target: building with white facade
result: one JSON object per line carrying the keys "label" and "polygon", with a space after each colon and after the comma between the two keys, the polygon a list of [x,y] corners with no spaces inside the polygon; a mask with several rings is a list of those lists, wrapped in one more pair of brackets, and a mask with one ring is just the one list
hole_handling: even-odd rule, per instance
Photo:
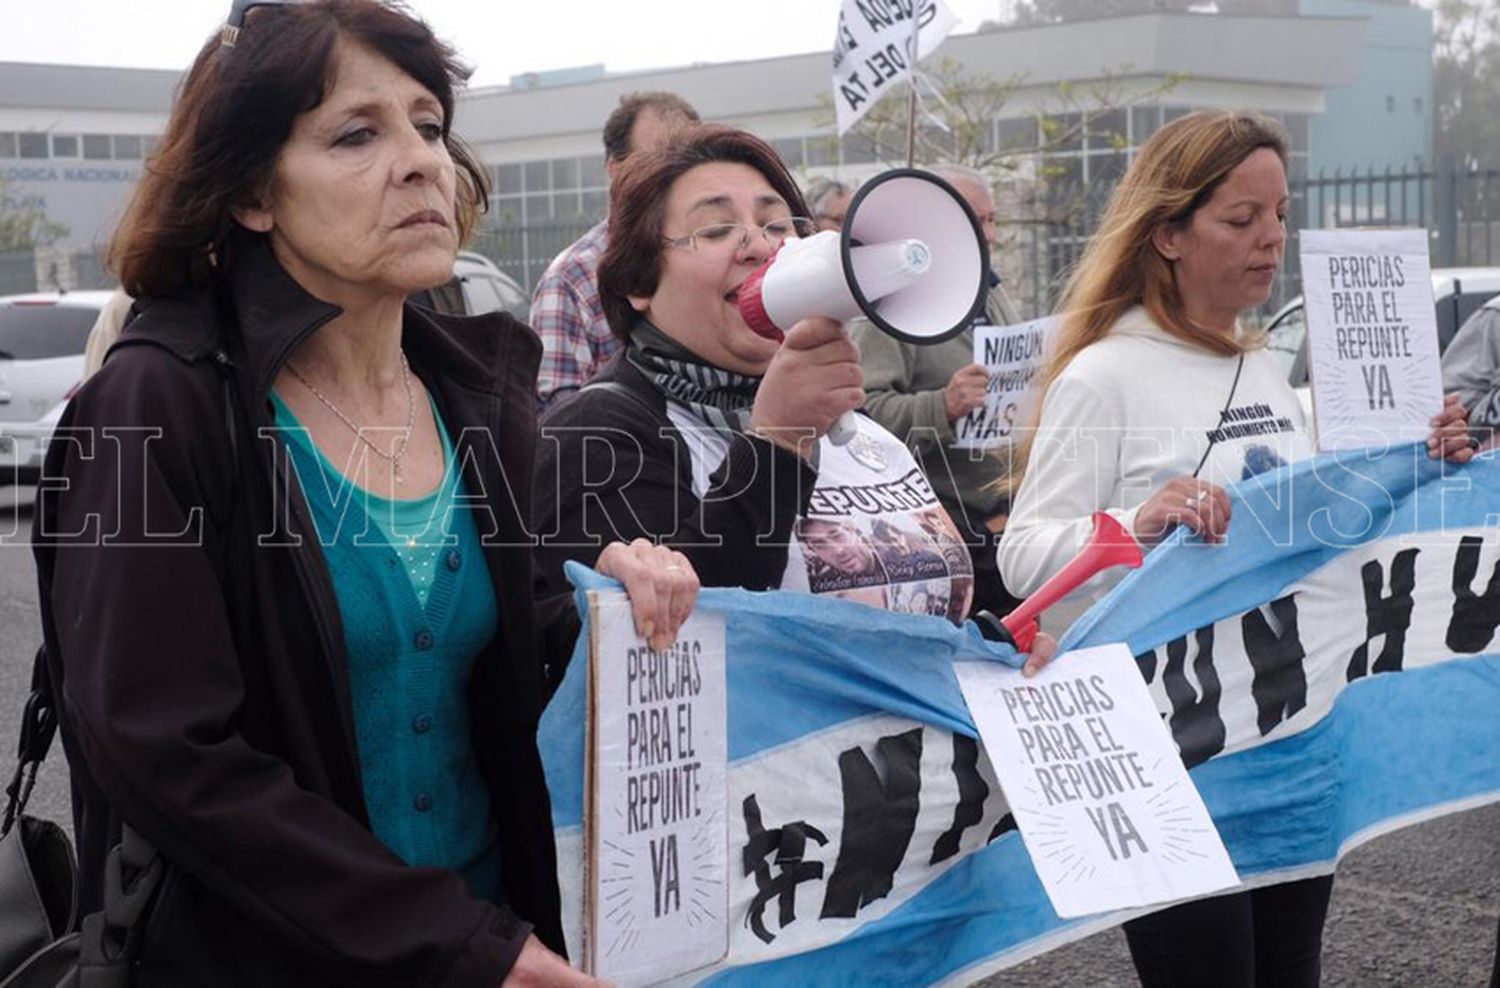
{"label": "building with white facade", "polygon": [[[1003,109],[985,126],[985,146],[1003,149],[1038,145],[1038,113],[1068,131],[1069,113],[1087,107],[1088,88],[1106,79],[1116,104],[1153,92],[1148,102],[1112,112],[1048,151],[1046,175],[1104,189],[1123,171],[1133,151],[1163,120],[1199,107],[1251,107],[1280,118],[1291,136],[1293,177],[1347,160],[1347,137],[1372,124],[1383,127],[1380,139],[1361,144],[1364,166],[1405,165],[1431,157],[1431,61],[1390,55],[1392,33],[1425,24],[1426,35],[1406,45],[1431,45],[1431,13],[1401,7],[1394,25],[1390,6],[1367,0],[1303,0],[1319,6],[1317,15],[1289,17],[1154,13],[952,36],[934,57],[955,59],[963,76],[1019,80]],[[704,118],[745,127],[771,140],[796,172],[858,179],[897,161],[862,138],[836,139],[832,121],[828,51],[765,60],[695,65],[624,74],[606,74],[601,66],[516,77],[510,86],[471,90],[461,100],[455,126],[490,169],[494,199],[480,245],[528,286],[557,249],[604,213],[607,194],[599,130],[622,95],[639,90],[671,90],[692,101]],[[28,199],[68,228],[67,245],[85,250],[102,245],[167,115],[177,73],[0,63],[0,174],[9,179],[8,195]],[[1058,86],[1068,86],[1082,105],[1065,107]],[[1414,93],[1425,100],[1411,122]],[[472,57],[483,58],[482,47],[469,44]]]}

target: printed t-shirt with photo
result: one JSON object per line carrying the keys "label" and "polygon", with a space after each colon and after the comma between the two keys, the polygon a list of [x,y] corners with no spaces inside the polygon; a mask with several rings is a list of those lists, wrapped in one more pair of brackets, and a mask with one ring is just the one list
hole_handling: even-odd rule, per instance
{"label": "printed t-shirt with photo", "polygon": [[[871,419],[859,414],[857,435],[841,448],[824,438],[819,446],[818,479],[806,513],[797,519],[780,588],[836,596],[895,611],[943,617],[958,624],[967,613],[973,590],[972,561],[957,531],[907,447]],[[694,494],[701,498],[728,451],[729,436],[709,428],[681,404],[668,401],[668,416],[683,435],[691,456]]]}

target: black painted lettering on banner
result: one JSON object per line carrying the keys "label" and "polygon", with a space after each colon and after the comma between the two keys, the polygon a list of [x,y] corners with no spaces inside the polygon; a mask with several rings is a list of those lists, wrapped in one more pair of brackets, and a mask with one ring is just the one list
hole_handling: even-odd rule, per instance
{"label": "black painted lettering on banner", "polygon": [[[753,793],[742,802],[748,841],[742,853],[742,862],[745,875],[754,875],[757,891],[749,906],[747,921],[755,935],[765,943],[772,943],[776,937],[765,926],[764,913],[771,900],[776,898],[778,905],[778,927],[783,930],[796,919],[796,886],[823,878],[824,866],[822,862],[804,860],[809,837],[820,846],[827,844],[827,836],[804,820],[772,829],[765,829],[756,797]],[[773,876],[772,863],[778,870]]]}
{"label": "black painted lettering on banner", "polygon": [[1500,626],[1500,560],[1495,564],[1483,595],[1476,595],[1471,588],[1478,570],[1483,539],[1475,536],[1463,536],[1456,554],[1451,587],[1455,598],[1445,640],[1448,648],[1458,653],[1475,654],[1485,650],[1490,644]]}
{"label": "black painted lettering on banner", "polygon": [[[1384,568],[1379,560],[1372,560],[1361,567],[1367,622],[1366,640],[1353,652],[1347,668],[1347,681],[1351,682],[1371,673],[1398,672],[1403,669],[1405,638],[1411,622],[1415,581],[1415,561],[1420,551],[1414,548],[1398,552],[1391,563],[1390,595],[1384,595]],[[1370,644],[1378,636],[1384,636],[1381,650],[1372,667],[1369,663]]]}
{"label": "black painted lettering on banner", "polygon": [[1274,630],[1261,609],[1250,611],[1241,618],[1244,647],[1254,672],[1251,690],[1257,709],[1257,724],[1262,737],[1306,706],[1307,683],[1304,662],[1306,654],[1298,632],[1298,608],[1293,594],[1271,602],[1269,606],[1272,616],[1281,629],[1279,633]]}
{"label": "black painted lettering on banner", "polygon": [[986,840],[987,845],[993,842],[1008,832],[1018,830],[1018,826],[1012,813],[1006,813],[997,823]]}
{"label": "black painted lettering on banner", "polygon": [[982,821],[984,800],[989,796],[990,788],[978,771],[979,745],[976,739],[954,733],[953,738],[953,769],[959,792],[959,799],[955,807],[953,823],[935,842],[929,864],[935,865],[957,854],[959,850],[962,836],[966,830]]}
{"label": "black painted lettering on banner", "polygon": [[883,784],[874,764],[861,748],[850,748],[838,757],[843,795],[843,822],[842,839],[834,870],[829,879],[821,917],[854,917],[861,907],[887,895],[915,831],[919,807],[922,728],[878,739],[875,751],[886,767],[886,780]]}
{"label": "black painted lettering on banner", "polygon": [[1167,658],[1163,672],[1163,684],[1172,707],[1169,724],[1185,765],[1190,768],[1207,760],[1224,748],[1226,729],[1219,711],[1221,685],[1213,662],[1214,628],[1211,624],[1192,633],[1196,647],[1192,667],[1200,689],[1195,691],[1185,672],[1189,639],[1185,636],[1174,640],[1166,646]]}

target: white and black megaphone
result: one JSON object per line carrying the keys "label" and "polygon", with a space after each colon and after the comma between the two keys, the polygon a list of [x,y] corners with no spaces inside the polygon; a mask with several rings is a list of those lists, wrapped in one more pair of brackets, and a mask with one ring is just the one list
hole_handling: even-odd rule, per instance
{"label": "white and black megaphone", "polygon": [[[790,239],[741,285],[737,298],[738,310],[752,331],[777,339],[800,320],[817,316],[845,322],[862,315],[887,334],[909,343],[933,345],[965,330],[983,309],[989,278],[988,248],[978,222],[960,194],[940,177],[921,170],[897,168],[864,182],[849,205],[841,233],[825,231],[803,239]],[[829,439],[838,446],[848,442],[858,430],[853,413],[845,413],[829,431]]]}

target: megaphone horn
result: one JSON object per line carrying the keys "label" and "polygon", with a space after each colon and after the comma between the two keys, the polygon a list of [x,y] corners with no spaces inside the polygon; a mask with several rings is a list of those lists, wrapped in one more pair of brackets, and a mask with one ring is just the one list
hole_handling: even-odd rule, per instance
{"label": "megaphone horn", "polygon": [[[988,251],[978,222],[960,194],[938,176],[914,169],[897,169],[880,174],[863,184],[850,203],[841,233],[826,231],[801,240],[789,240],[741,285],[736,299],[740,313],[752,330],[775,339],[801,319],[818,316],[844,321],[863,315],[882,331],[908,343],[930,344],[944,341],[967,328],[982,309],[989,279]],[[839,421],[828,435],[836,445],[848,441],[857,430],[851,413]]]}
{"label": "megaphone horn", "polygon": [[1005,616],[1002,622],[1015,640],[1019,651],[1028,652],[1034,643],[1039,615],[1101,571],[1116,566],[1140,567],[1144,558],[1139,543],[1115,518],[1105,512],[1095,512],[1092,516],[1094,527],[1089,543],[1062,569],[1022,602],[1016,609]]}

